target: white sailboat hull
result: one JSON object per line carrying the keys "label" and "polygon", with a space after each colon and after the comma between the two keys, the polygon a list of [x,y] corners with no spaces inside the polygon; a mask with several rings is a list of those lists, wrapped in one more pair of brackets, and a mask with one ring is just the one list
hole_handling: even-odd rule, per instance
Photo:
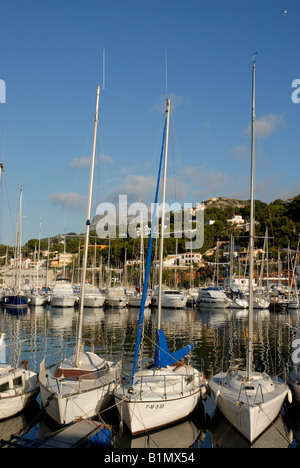
{"label": "white sailboat hull", "polygon": [[[202,375],[198,371],[191,369],[178,375],[174,374],[169,365],[167,368],[161,369],[141,371],[136,374],[134,387],[126,388],[118,387],[114,393],[116,402],[121,418],[125,423],[127,427],[133,435],[149,431],[172,424],[187,417],[195,409],[201,398],[206,393],[205,380]],[[140,383],[143,379],[143,385]]]}
{"label": "white sailboat hull", "polygon": [[43,295],[32,295],[30,296],[29,297],[30,301],[30,305],[37,305],[35,306],[45,305],[48,301],[48,300],[47,296]]}
{"label": "white sailboat hull", "polygon": [[263,309],[268,309],[270,305],[270,301],[266,300],[268,299],[260,298],[254,298],[253,301],[253,309],[260,309],[265,310]]}
{"label": "white sailboat hull", "polygon": [[[153,430],[172,424],[185,418],[195,409],[199,401],[199,396],[200,390],[197,393],[176,399],[164,401],[160,400],[143,401],[127,402],[125,405],[121,403],[122,409],[121,417],[122,417],[127,427],[133,435]],[[121,401],[116,395],[115,400],[117,404]]]}
{"label": "white sailboat hull", "polygon": [[297,402],[300,403],[300,385],[299,374],[299,370],[298,366],[296,366],[292,368],[287,372],[287,382],[292,391],[294,397]]}
{"label": "white sailboat hull", "polygon": [[86,419],[95,417],[103,409],[108,407],[113,400],[112,395],[112,384],[110,384],[97,389],[92,389],[83,393],[76,393],[73,395],[65,396],[55,396],[53,399],[53,395],[47,388],[40,384],[40,389],[42,405],[46,408],[47,415],[59,425],[66,425],[78,419]]}
{"label": "white sailboat hull", "polygon": [[[257,373],[253,373],[254,381],[241,383],[243,382],[238,377],[228,380],[226,379],[227,373],[221,373],[216,375],[210,383],[210,387],[214,395],[218,407],[223,414],[234,427],[251,443],[252,443],[268,428],[277,417],[288,393],[288,387],[283,383],[271,384],[271,379],[263,374]],[[245,373],[239,372],[239,376],[245,377]],[[244,390],[248,387],[254,390]]]}
{"label": "white sailboat hull", "polygon": [[113,399],[113,390],[119,375],[120,363],[107,362],[108,371],[101,376],[101,369],[97,372],[93,371],[89,374],[80,376],[80,368],[78,376],[62,377],[56,377],[57,364],[45,369],[43,360],[40,366],[39,381],[42,405],[45,409],[48,416],[60,425],[65,425],[70,423],[79,418],[85,419],[94,417],[103,409],[109,406]]}
{"label": "white sailboat hull", "polygon": [[234,299],[236,300],[232,300],[229,304],[229,308],[240,309],[247,309],[249,306],[249,304],[247,300],[239,299]]}

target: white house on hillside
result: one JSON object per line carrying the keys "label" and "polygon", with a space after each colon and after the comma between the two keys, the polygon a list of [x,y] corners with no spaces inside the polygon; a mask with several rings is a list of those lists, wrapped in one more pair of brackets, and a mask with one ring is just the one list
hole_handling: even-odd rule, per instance
{"label": "white house on hillside", "polygon": [[189,253],[176,254],[178,255],[174,254],[169,255],[165,258],[163,262],[163,266],[164,268],[189,267],[193,264],[200,265],[202,265],[202,256],[200,253],[188,252]]}
{"label": "white house on hillside", "polygon": [[227,219],[227,222],[237,225],[244,225],[245,223],[244,219],[243,219],[242,215],[233,215],[235,216],[231,219]]}

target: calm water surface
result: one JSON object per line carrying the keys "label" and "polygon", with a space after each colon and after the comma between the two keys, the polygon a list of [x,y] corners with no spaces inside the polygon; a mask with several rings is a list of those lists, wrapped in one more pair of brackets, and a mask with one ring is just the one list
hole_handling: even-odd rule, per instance
{"label": "calm water surface", "polygon": [[[166,334],[171,352],[189,343],[195,343],[191,358],[193,367],[203,368],[207,378],[222,367],[226,370],[229,364],[244,364],[248,316],[247,311],[187,309],[181,310],[163,310],[162,327]],[[41,360],[46,356],[46,364],[51,364],[61,357],[70,356],[74,352],[78,315],[77,309],[64,309],[46,307],[28,308],[26,313],[16,315],[4,309],[0,309],[1,330],[6,333],[7,355],[7,362],[15,362],[22,342],[21,360],[28,359],[28,367],[38,373]],[[235,447],[248,447],[247,442],[233,429],[216,408],[213,395],[197,408],[191,417],[185,422],[147,436],[131,438],[125,427],[119,428],[117,411],[113,410],[105,414],[105,418],[114,428],[114,438],[116,447],[186,448]],[[139,309],[110,310],[98,309],[84,309],[83,338],[86,348],[108,358],[116,359],[123,358],[125,367],[129,374],[132,366]],[[272,312],[267,310],[254,312],[254,361],[261,361],[269,374],[283,376],[284,363],[291,361],[293,332],[287,324],[294,325],[298,324],[299,312]],[[255,443],[254,447],[300,447],[300,404],[285,404],[278,419]],[[8,440],[11,434],[21,435],[30,439],[41,438],[48,432],[55,429],[44,419],[39,396],[37,402],[21,415],[0,423],[0,438]],[[145,364],[153,358],[156,326],[156,310],[146,309],[142,345],[143,359],[138,364]]]}

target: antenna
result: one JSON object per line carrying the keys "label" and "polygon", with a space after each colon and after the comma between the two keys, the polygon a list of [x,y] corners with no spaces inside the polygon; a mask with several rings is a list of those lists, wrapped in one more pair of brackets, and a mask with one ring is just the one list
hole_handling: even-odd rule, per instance
{"label": "antenna", "polygon": [[165,72],[166,84],[165,82],[166,86],[166,97],[167,99],[167,94],[168,96],[167,91],[167,70],[168,72],[167,67],[167,49],[166,47],[165,56]]}
{"label": "antenna", "polygon": [[103,49],[103,86],[102,90],[104,93],[105,87],[105,49]]}

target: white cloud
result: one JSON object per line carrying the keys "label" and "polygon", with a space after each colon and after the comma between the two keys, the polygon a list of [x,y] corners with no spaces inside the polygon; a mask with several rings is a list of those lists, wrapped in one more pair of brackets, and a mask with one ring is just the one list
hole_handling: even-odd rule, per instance
{"label": "white cloud", "polygon": [[[265,138],[276,131],[280,128],[283,127],[284,122],[283,115],[267,114],[269,115],[265,115],[255,121],[255,131],[256,137],[261,138]],[[249,125],[245,130],[246,135],[250,135],[251,133],[251,126]]]}
{"label": "white cloud", "polygon": [[48,199],[53,205],[56,205],[61,206],[69,211],[82,210],[86,208],[86,197],[82,196],[80,196],[77,194],[73,192],[66,193],[62,192],[58,192],[49,196]]}
{"label": "white cloud", "polygon": [[107,164],[113,164],[113,159],[109,156],[103,154],[99,156],[98,160]]}
{"label": "white cloud", "polygon": [[[168,97],[171,101],[171,109],[174,110],[183,105],[190,105],[191,103],[191,99],[187,97],[183,96],[180,96],[173,93],[171,93]],[[166,107],[166,96],[162,94],[154,104],[150,110],[151,111],[162,113],[165,111]]]}
{"label": "white cloud", "polygon": [[249,149],[246,144],[241,144],[232,148],[230,152],[233,158],[238,161],[244,161],[246,160],[248,155],[249,155]]}
{"label": "white cloud", "polygon": [[[89,167],[91,166],[92,156],[75,158],[71,161],[70,165],[73,167]],[[97,164],[100,162],[102,162],[106,164],[112,164],[113,162],[112,158],[110,156],[104,155],[100,155],[99,157],[95,159],[95,164]]]}
{"label": "white cloud", "polygon": [[217,194],[221,196],[226,193],[230,190],[231,192],[236,187],[237,181],[235,180],[228,174],[212,167],[208,167],[205,165],[200,166],[189,166],[183,169],[182,172],[183,178],[188,181],[191,186],[195,188],[195,196],[197,197],[198,201],[202,201],[213,196],[217,196]]}
{"label": "white cloud", "polygon": [[89,167],[91,164],[91,156],[87,157],[75,158],[70,163],[72,167]]}
{"label": "white cloud", "polygon": [[107,198],[115,202],[119,200],[119,195],[127,195],[129,203],[134,202],[138,202],[141,200],[145,201],[151,193],[154,198],[154,193],[156,186],[156,179],[154,176],[132,175],[128,175],[124,180],[113,189]]}
{"label": "white cloud", "polygon": [[204,201],[212,197],[225,197],[244,200],[249,199],[250,193],[249,181],[250,177],[247,172],[241,170],[238,174],[235,172],[231,172],[229,167],[228,172],[203,164],[200,166],[189,166],[183,169],[182,173],[185,184],[189,189],[189,201],[196,202]]}
{"label": "white cloud", "polygon": [[[105,200],[112,203],[119,203],[119,195],[126,195],[128,204],[141,202],[148,204],[154,203],[155,195],[157,184],[157,176],[148,176],[132,174],[128,175],[110,191],[106,193]],[[183,182],[178,181],[174,181],[174,177],[171,176],[167,178],[166,198],[172,202],[177,201],[181,203],[185,202],[186,188]],[[161,200],[162,176],[161,176],[159,203]]]}

